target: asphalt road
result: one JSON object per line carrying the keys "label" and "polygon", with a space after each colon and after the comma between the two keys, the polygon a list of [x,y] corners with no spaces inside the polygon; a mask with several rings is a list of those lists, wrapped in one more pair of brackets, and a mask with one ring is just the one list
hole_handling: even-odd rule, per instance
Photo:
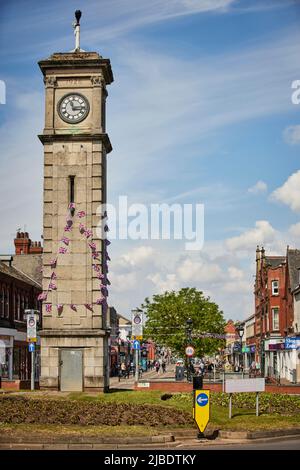
{"label": "asphalt road", "polygon": [[190,445],[183,444],[181,448],[183,449],[194,450],[244,450],[300,450],[300,437],[296,437],[298,438],[281,439],[269,441],[257,441],[257,440],[252,443],[241,443],[223,444],[219,444],[215,443],[211,445],[198,444],[188,444]]}

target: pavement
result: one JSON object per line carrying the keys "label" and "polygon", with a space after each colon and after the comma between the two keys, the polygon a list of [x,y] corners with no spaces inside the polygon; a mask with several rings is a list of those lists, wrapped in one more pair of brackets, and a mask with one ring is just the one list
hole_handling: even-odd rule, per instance
{"label": "pavement", "polygon": [[199,440],[195,439],[180,441],[174,441],[151,443],[147,444],[142,442],[122,444],[96,443],[97,442],[85,443],[53,443],[49,442],[45,443],[34,442],[30,443],[0,443],[0,451],[3,450],[148,450],[174,450],[178,451],[201,450],[273,450],[277,451],[284,450],[300,450],[300,436],[289,436],[288,438],[280,437],[282,438],[262,439],[251,442],[243,440],[238,441],[236,440],[232,441],[219,439],[212,441],[203,439]]}
{"label": "pavement", "polygon": [[[160,372],[158,374],[155,369],[145,372],[140,376],[139,381],[143,382],[149,380],[174,380],[174,365],[168,365],[165,373]],[[121,378],[120,382],[118,377],[110,377],[110,388],[117,389],[126,389],[130,390],[134,389],[135,377],[131,375],[129,378]]]}

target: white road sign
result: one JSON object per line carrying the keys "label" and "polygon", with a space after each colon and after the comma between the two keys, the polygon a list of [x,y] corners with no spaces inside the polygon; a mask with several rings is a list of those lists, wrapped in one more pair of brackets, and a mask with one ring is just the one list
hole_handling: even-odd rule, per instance
{"label": "white road sign", "polygon": [[225,392],[227,393],[244,392],[264,392],[265,390],[265,379],[263,378],[255,378],[251,379],[233,379],[225,380]]}
{"label": "white road sign", "polygon": [[37,341],[37,324],[38,316],[35,312],[34,310],[26,310],[25,313],[27,316],[27,341],[31,343]]}
{"label": "white road sign", "polygon": [[141,312],[136,311],[132,312],[132,336],[135,337],[142,337],[143,335],[143,313]]}
{"label": "white road sign", "polygon": [[195,351],[193,346],[187,346],[185,350],[185,352],[188,357],[192,357],[194,355]]}

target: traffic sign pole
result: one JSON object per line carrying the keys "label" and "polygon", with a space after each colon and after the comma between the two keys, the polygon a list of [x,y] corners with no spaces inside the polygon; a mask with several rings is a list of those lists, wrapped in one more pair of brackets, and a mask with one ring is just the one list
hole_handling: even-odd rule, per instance
{"label": "traffic sign pole", "polygon": [[35,353],[34,349],[32,349],[31,354],[31,391],[34,391],[35,387]]}
{"label": "traffic sign pole", "polygon": [[135,349],[135,381],[138,382],[139,378],[139,350],[137,349]]}

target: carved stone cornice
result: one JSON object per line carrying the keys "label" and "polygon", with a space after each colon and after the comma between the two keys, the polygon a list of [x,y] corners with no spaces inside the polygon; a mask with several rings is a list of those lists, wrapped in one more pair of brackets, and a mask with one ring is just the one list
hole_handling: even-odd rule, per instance
{"label": "carved stone cornice", "polygon": [[104,88],[105,88],[105,81],[102,75],[98,75],[96,76],[91,76],[91,82],[93,86],[98,86]]}
{"label": "carved stone cornice", "polygon": [[54,88],[57,84],[56,76],[46,76],[44,79],[44,83],[46,88]]}
{"label": "carved stone cornice", "polygon": [[69,134],[44,134],[38,135],[39,139],[42,143],[42,144],[58,142],[66,142],[73,141],[71,142],[93,141],[101,141],[105,147],[106,153],[110,153],[112,150],[112,146],[108,134],[104,133],[94,133],[86,134],[72,133],[71,129]]}

